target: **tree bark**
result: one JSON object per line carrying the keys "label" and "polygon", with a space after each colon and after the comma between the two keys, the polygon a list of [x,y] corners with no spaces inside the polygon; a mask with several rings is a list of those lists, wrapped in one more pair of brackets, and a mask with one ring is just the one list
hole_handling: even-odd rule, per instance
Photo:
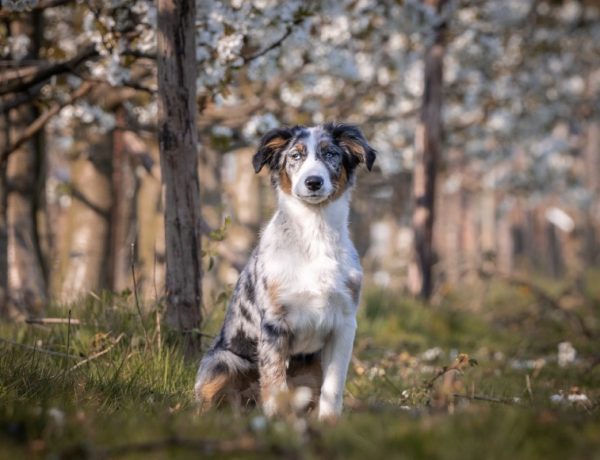
{"label": "tree bark", "polygon": [[[10,304],[14,309],[10,316],[38,315],[45,306],[47,295],[46,284],[37,232],[37,212],[39,181],[42,177],[40,132],[36,132],[27,142],[23,142],[6,161],[5,175],[7,248],[8,295]],[[12,34],[25,34],[31,38],[31,45],[27,58],[36,59],[41,45],[43,27],[41,14],[34,13],[29,16],[28,21],[22,20],[12,21],[9,27]],[[23,106],[8,111],[8,133],[7,140],[19,139],[35,118],[35,109],[30,106]]]}
{"label": "tree bark", "polygon": [[[9,316],[8,291],[8,233],[7,210],[7,197],[6,174],[6,163],[0,162],[0,317],[5,318]],[[0,149],[9,144],[8,127],[8,115],[0,115]]]}
{"label": "tree bark", "polygon": [[110,183],[110,170],[111,154],[109,142],[104,138],[88,133],[86,143],[89,150],[80,154],[71,164],[71,193],[72,201],[67,212],[66,226],[63,236],[62,252],[60,259],[59,283],[61,300],[67,302],[74,301],[91,291],[96,291],[106,286],[106,269],[108,257],[109,224],[112,199]]}
{"label": "tree bark", "polygon": [[[435,25],[433,43],[427,47],[424,59],[424,90],[420,121],[417,127],[416,138],[416,157],[413,178],[413,194],[414,206],[412,218],[412,223],[414,235],[414,259],[410,269],[409,282],[412,293],[428,300],[433,291],[433,279],[432,268],[435,261],[433,242],[434,209],[435,201],[436,177],[441,149],[441,138],[442,134],[441,117],[443,73],[443,59],[445,51],[445,20]],[[426,0],[425,2],[436,9],[439,14],[447,0]]]}
{"label": "tree bark", "polygon": [[[126,133],[120,129],[115,129],[112,136],[112,178],[111,182],[112,192],[110,251],[110,270],[108,274],[108,285],[111,290],[119,292],[132,286],[131,273],[131,245],[136,243],[135,207],[138,185],[126,143]],[[125,125],[124,108],[118,107],[116,113],[117,125]]]}
{"label": "tree bark", "polygon": [[200,203],[198,171],[196,111],[195,0],[158,0],[157,47],[158,91],[158,123],[161,166],[165,195],[165,226],[166,248],[166,321],[169,326],[183,335],[185,355],[190,358],[198,353],[200,346],[200,335],[197,330],[201,321],[202,277],[200,227]]}
{"label": "tree bark", "polygon": [[[43,310],[46,300],[46,284],[40,256],[36,222],[35,197],[37,190],[37,180],[39,171],[37,155],[33,143],[31,142],[24,145],[11,156],[7,164],[6,181],[8,192],[7,200],[9,289],[11,302],[20,312],[27,315],[38,314]],[[29,107],[24,107],[11,113],[11,125],[15,134],[24,128],[31,119]]]}

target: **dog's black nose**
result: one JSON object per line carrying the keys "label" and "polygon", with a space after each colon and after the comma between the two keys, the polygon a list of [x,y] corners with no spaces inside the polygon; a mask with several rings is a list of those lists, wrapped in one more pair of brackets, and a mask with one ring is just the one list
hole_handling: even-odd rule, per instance
{"label": "dog's black nose", "polygon": [[323,183],[323,179],[319,176],[310,176],[305,179],[305,184],[308,189],[312,191],[316,191],[320,189],[322,187]]}

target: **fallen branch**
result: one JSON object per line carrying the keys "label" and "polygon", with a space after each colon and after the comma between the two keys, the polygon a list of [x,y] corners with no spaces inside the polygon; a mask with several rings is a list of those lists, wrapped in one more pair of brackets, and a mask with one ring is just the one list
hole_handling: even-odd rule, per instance
{"label": "fallen branch", "polygon": [[523,405],[511,399],[501,398],[503,399],[480,395],[468,395],[453,393],[453,397],[475,401],[481,401],[494,403],[506,405],[517,406],[521,407]]}
{"label": "fallen branch", "polygon": [[102,356],[112,350],[121,340],[125,335],[124,333],[121,333],[115,340],[112,344],[103,350],[94,354],[72,366],[68,371],[69,372],[73,371],[82,366]]}
{"label": "fallen branch", "polygon": [[[28,318],[30,319],[25,319],[25,323],[30,324],[51,325],[56,324],[69,324],[69,318]],[[81,324],[80,320],[76,319],[71,319],[70,322],[71,325],[79,325]]]}
{"label": "fallen branch", "polygon": [[63,358],[68,358],[78,360],[79,358],[75,356],[59,352],[51,351],[52,350],[47,350],[33,346],[22,344],[17,342],[2,338],[0,338],[0,342],[3,342],[11,345],[29,350]]}
{"label": "fallen branch", "polygon": [[26,142],[28,141],[43,128],[50,119],[61,111],[65,107],[72,104],[78,99],[86,94],[92,89],[93,85],[88,82],[84,82],[71,96],[66,102],[53,104],[50,109],[46,111],[33,121],[15,141],[5,149],[4,149],[0,155],[0,167],[2,167],[8,159],[10,155]]}
{"label": "fallen branch", "polygon": [[425,387],[427,390],[431,390],[438,379],[448,373],[448,372],[455,371],[462,373],[465,368],[471,366],[475,366],[478,364],[476,360],[469,358],[468,354],[461,353],[457,357],[453,363],[449,366],[445,366],[439,370],[429,381],[425,382]]}

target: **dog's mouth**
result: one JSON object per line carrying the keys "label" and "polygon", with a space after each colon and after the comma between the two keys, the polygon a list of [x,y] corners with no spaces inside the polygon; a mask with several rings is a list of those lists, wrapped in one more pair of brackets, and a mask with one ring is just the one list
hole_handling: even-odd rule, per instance
{"label": "dog's mouth", "polygon": [[313,204],[318,204],[328,199],[329,198],[329,194],[325,194],[311,193],[313,194],[297,195],[296,195],[299,199],[308,203]]}

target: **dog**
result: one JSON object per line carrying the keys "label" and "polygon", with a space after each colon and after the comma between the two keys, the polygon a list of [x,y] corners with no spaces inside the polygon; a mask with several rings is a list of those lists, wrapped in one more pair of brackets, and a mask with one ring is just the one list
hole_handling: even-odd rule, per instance
{"label": "dog", "polygon": [[363,164],[371,171],[377,153],[368,143],[355,125],[329,123],[313,127],[300,126],[275,128],[264,135],[252,160],[256,174],[267,165],[278,199],[278,207],[259,240],[237,282],[220,332],[200,363],[195,385],[195,396],[204,409],[226,401],[246,404],[260,400],[265,415],[272,416],[281,411],[277,402],[291,389],[305,386],[312,390],[312,408],[318,407],[318,419],[335,419],[341,414],[344,388],[357,325],[356,316],[362,281],[362,271],[358,254],[349,237],[348,225],[349,205],[358,165]]}

